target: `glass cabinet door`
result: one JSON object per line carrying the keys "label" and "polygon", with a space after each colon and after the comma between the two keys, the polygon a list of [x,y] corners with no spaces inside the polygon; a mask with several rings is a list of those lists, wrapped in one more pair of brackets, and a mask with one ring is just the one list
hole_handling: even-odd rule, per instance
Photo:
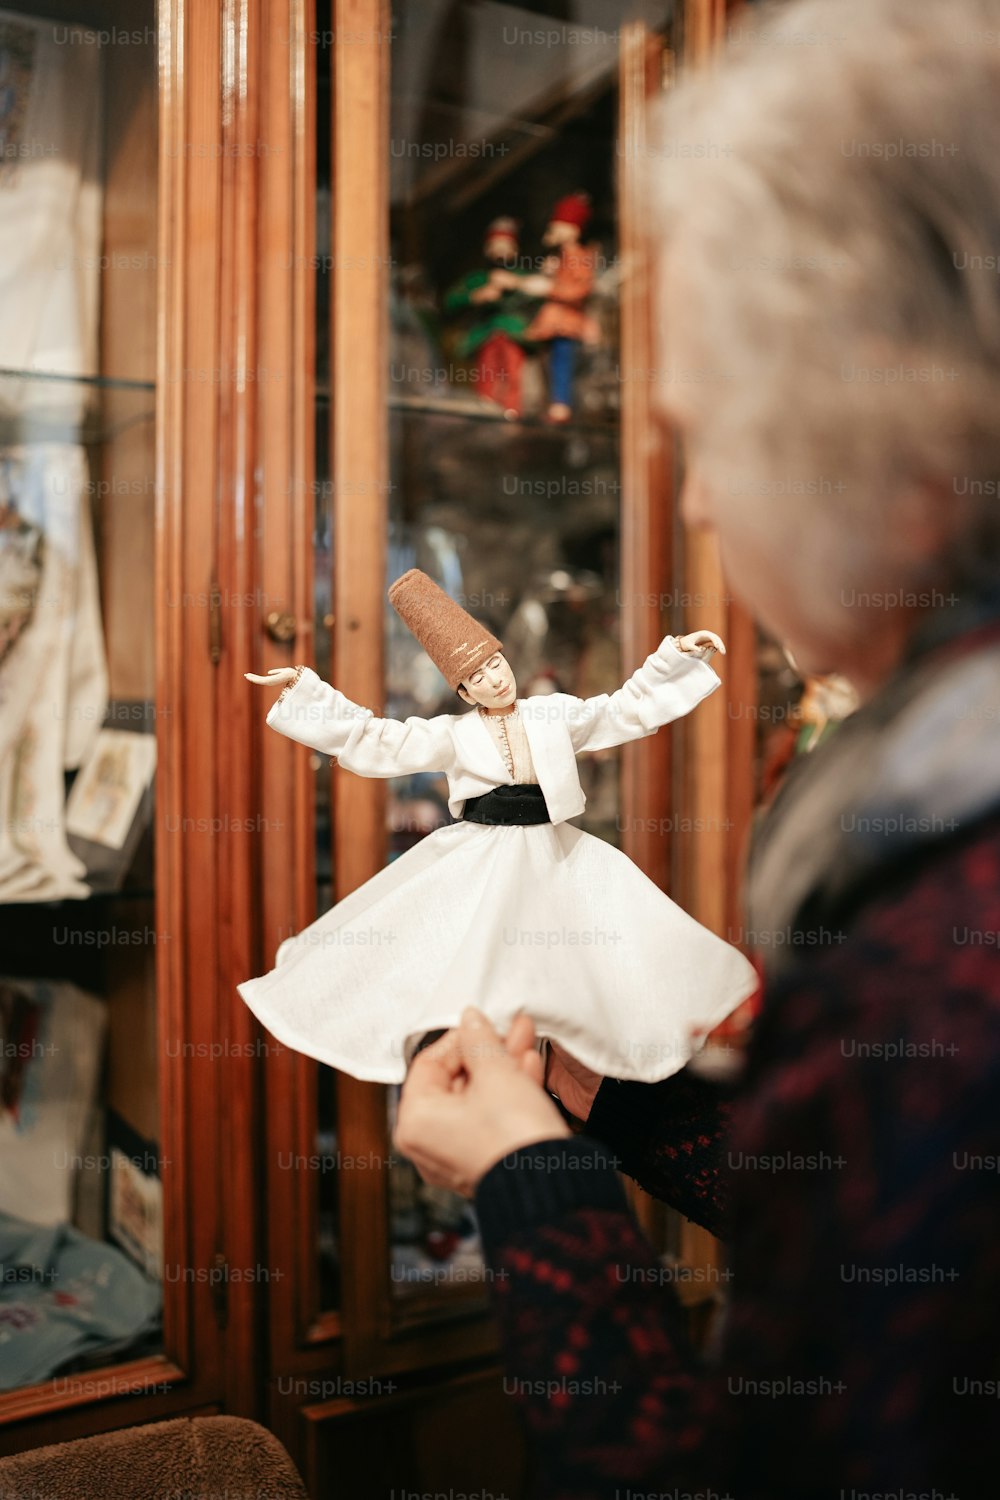
{"label": "glass cabinet door", "polygon": [[[621,682],[621,649],[618,631],[620,510],[616,159],[619,7],[605,5],[589,46],[573,40],[575,28],[514,6],[470,3],[459,7],[399,5],[394,9],[389,120],[389,474],[387,582],[415,565],[430,575],[500,638],[516,670],[520,696],[559,691],[587,697]],[[408,1161],[390,1167],[389,1281],[407,1310],[447,1294],[465,1300],[484,1291],[474,1212],[463,1199],[423,1184]],[[386,711],[394,718],[462,711],[454,695],[392,609],[386,608]],[[392,782],[387,803],[385,859],[392,860],[449,819],[445,777],[418,776]],[[581,760],[588,830],[617,843],[619,753],[610,751]],[[397,1101],[394,1089],[387,1100],[391,1125]]]}
{"label": "glass cabinet door", "polygon": [[170,938],[156,916],[153,791],[157,754],[154,622],[157,90],[156,20],[152,4],[131,7],[129,47],[104,46],[112,15],[15,1],[0,12],[0,1048],[0,1413],[13,1394],[43,1382],[57,1404],[84,1390],[93,1370],[155,1354],[163,1348],[164,1279],[160,1046],[157,1029],[157,952]]}
{"label": "glass cabinet door", "polygon": [[[516,668],[521,695],[563,691],[585,696],[617,688],[675,622],[638,589],[645,568],[654,575],[670,540],[663,495],[638,499],[636,408],[649,402],[649,386],[625,370],[623,320],[635,316],[635,289],[624,269],[639,210],[623,146],[663,74],[663,53],[682,23],[668,0],[611,0],[527,9],[488,1],[382,4],[318,6],[316,62],[316,472],[311,494],[316,668],[351,698],[393,718],[457,711],[462,706],[385,601],[387,586],[410,566],[422,568],[501,638]],[[475,1215],[466,1201],[427,1187],[389,1145],[398,1094],[319,1069],[314,1139],[319,1157],[348,1166],[315,1177],[310,1215],[319,1261],[317,1289],[325,1298],[350,1285],[350,1308],[327,1305],[326,1329],[344,1331],[355,1368],[412,1362],[467,1349],[447,1333],[487,1307]],[[315,759],[317,914],[450,820],[443,776],[423,775],[372,784]],[[588,830],[635,855],[636,759],[613,749],[581,760]],[[362,1155],[368,1171],[349,1170]]]}

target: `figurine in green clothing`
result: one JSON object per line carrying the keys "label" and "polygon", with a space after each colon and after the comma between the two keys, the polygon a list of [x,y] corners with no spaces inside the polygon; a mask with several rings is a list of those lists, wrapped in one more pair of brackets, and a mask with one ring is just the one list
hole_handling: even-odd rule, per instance
{"label": "figurine in green clothing", "polygon": [[473,317],[460,337],[456,350],[461,359],[475,358],[475,380],[477,393],[497,403],[511,420],[522,414],[521,374],[525,356],[525,332],[538,302],[516,289],[499,287],[493,278],[498,271],[516,277],[528,274],[517,266],[519,245],[517,221],[507,216],[494,219],[487,228],[483,249],[487,265],[467,274],[449,290],[443,304],[448,315],[468,314],[470,309]]}

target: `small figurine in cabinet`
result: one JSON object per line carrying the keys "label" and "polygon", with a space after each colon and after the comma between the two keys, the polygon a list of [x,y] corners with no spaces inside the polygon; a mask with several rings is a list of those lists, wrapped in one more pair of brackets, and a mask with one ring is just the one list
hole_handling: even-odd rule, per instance
{"label": "small figurine in cabinet", "polygon": [[[567,423],[572,417],[574,372],[580,343],[595,344],[598,337],[596,322],[585,309],[594,287],[598,249],[581,241],[591,217],[590,199],[585,193],[576,192],[559,199],[552,211],[542,242],[554,252],[545,258],[541,270],[518,281],[522,291],[545,300],[527,328],[526,337],[533,342],[549,345],[549,392],[548,421],[558,424]],[[503,271],[498,276],[499,285],[508,285]]]}
{"label": "small figurine in cabinet", "polygon": [[472,271],[458,281],[445,296],[444,309],[449,316],[465,315],[468,320],[455,348],[460,359],[475,359],[474,375],[478,394],[498,404],[510,420],[522,415],[522,371],[525,358],[526,330],[536,302],[525,294],[524,285],[527,273],[518,267],[519,227],[517,220],[504,215],[493,220],[486,231],[483,249],[485,265]]}

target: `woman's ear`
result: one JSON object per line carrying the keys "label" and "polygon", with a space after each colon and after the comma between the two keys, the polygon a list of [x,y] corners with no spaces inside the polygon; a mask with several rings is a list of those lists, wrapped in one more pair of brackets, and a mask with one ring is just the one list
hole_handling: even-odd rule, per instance
{"label": "woman's ear", "polygon": [[475,701],[462,684],[457,687],[458,696],[466,703],[470,705],[474,705]]}

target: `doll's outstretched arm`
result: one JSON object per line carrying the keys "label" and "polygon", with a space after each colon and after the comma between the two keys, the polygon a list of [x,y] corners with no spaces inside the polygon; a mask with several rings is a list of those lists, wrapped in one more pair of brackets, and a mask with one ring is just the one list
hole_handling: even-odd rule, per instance
{"label": "doll's outstretched arm", "polygon": [[569,699],[565,716],[576,751],[607,748],[649,735],[663,725],[687,714],[720,685],[720,679],[704,657],[716,650],[726,652],[720,637],[709,631],[700,631],[678,638],[667,636],[625,684],[614,692],[585,699]]}
{"label": "doll's outstretched arm", "polygon": [[283,683],[283,690],[268,712],[266,724],[287,736],[326,755],[336,758],[340,765],[358,775],[381,778],[425,772],[447,771],[453,758],[452,740],[447,727],[447,715],[431,719],[415,717],[402,721],[378,717],[320,679],[310,667],[272,669],[266,677],[248,673],[244,675],[251,681],[265,685]]}

